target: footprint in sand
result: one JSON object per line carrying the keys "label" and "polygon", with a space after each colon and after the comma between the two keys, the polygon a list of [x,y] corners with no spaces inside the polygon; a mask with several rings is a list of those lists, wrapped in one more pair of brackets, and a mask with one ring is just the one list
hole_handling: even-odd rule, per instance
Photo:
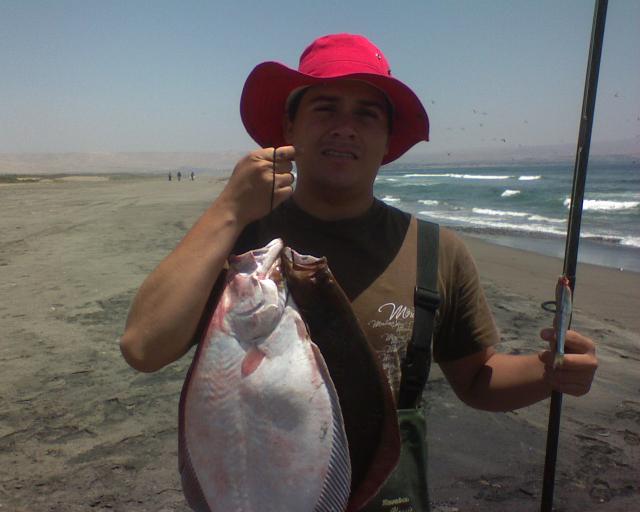
{"label": "footprint in sand", "polygon": [[602,437],[608,437],[612,434],[611,433],[607,428],[601,427],[597,425],[591,424],[589,424],[584,426],[585,429],[588,433]]}
{"label": "footprint in sand", "polygon": [[640,403],[630,400],[625,400],[620,403],[621,410],[615,413],[615,416],[620,419],[632,420],[640,426]]}
{"label": "footprint in sand", "polygon": [[589,494],[592,499],[597,502],[602,503],[610,501],[614,494],[609,485],[606,481],[599,479],[595,479],[589,491]]}
{"label": "footprint in sand", "polygon": [[626,443],[630,445],[636,446],[640,444],[640,435],[629,430],[624,430],[623,432],[621,431],[623,435],[623,437]]}

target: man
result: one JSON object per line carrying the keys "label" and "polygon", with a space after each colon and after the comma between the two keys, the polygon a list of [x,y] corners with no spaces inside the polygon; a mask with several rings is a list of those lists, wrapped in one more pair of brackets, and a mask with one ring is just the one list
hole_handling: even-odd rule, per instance
{"label": "man", "polygon": [[[277,235],[299,252],[328,257],[329,266],[352,303],[353,308],[381,360],[394,392],[398,392],[401,365],[411,334],[416,261],[416,219],[381,202],[373,197],[373,185],[380,166],[396,159],[420,140],[428,140],[429,119],[420,101],[408,87],[393,77],[383,53],[362,36],[339,34],[316,39],[302,54],[298,71],[271,61],[257,66],[246,81],[241,101],[241,116],[250,135],[265,149],[256,150],[238,162],[226,187],[171,254],[165,258],[143,283],[134,301],[121,342],[122,353],[131,366],[142,371],[156,371],[189,351],[210,293],[229,255],[261,246]],[[500,340],[472,259],[461,240],[450,230],[440,229],[438,285],[442,303],[437,316],[433,344],[434,356],[456,393],[466,403],[481,410],[506,411],[532,404],[549,396],[552,389],[578,396],[588,392],[597,366],[593,341],[571,330],[566,339],[567,354],[561,367],[552,369],[553,354],[548,349],[536,355],[515,356],[496,353],[493,346]],[[553,329],[544,329],[541,338],[553,343]],[[291,171],[295,159],[298,175],[295,191]]]}

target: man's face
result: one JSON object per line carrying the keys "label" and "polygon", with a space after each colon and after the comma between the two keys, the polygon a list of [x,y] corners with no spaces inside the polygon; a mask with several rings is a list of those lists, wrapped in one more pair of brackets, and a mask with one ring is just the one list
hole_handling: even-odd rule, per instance
{"label": "man's face", "polygon": [[308,193],[312,191],[323,194],[331,193],[350,196],[364,194],[371,195],[375,178],[382,160],[388,149],[389,123],[386,99],[381,91],[363,81],[345,80],[311,87],[303,96],[294,120],[285,120],[285,134],[289,143],[296,147],[296,164],[299,171],[297,188],[303,188]]}

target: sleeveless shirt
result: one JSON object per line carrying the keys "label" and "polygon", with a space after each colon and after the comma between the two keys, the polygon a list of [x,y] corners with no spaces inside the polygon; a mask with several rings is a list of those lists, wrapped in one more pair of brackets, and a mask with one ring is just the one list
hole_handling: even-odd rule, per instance
{"label": "sleeveless shirt", "polygon": [[[327,258],[329,267],[351,302],[355,314],[372,346],[377,353],[396,396],[399,388],[401,364],[412,334],[414,313],[413,297],[416,275],[417,243],[417,221],[409,214],[375,199],[369,210],[359,217],[336,221],[323,221],[312,216],[300,209],[290,198],[265,217],[247,226],[240,235],[232,252],[238,254],[264,246],[274,238],[282,238],[285,244],[300,253]],[[449,229],[440,229],[438,285],[442,303],[436,316],[433,343],[434,361],[451,361],[474,353],[498,342],[499,334],[479,282],[475,263],[460,238]]]}

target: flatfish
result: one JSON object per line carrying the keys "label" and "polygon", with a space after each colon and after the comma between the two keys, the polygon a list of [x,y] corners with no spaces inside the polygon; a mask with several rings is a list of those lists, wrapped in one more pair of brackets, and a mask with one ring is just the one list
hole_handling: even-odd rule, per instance
{"label": "flatfish", "polygon": [[263,248],[231,258],[225,286],[205,334],[199,345],[183,387],[180,402],[179,441],[179,465],[184,493],[190,507],[197,512],[311,512],[336,512],[345,510],[350,490],[350,462],[344,426],[337,395],[321,353],[311,340],[281,273],[282,240],[276,239]]}
{"label": "flatfish", "polygon": [[347,510],[356,511],[363,507],[380,489],[397,464],[400,454],[401,441],[395,402],[388,380],[375,352],[369,343],[352,309],[348,299],[334,278],[325,259],[299,254],[288,248],[284,248],[283,269],[290,290],[308,327],[312,339],[322,353],[339,397],[348,441],[352,471],[351,494]]}

